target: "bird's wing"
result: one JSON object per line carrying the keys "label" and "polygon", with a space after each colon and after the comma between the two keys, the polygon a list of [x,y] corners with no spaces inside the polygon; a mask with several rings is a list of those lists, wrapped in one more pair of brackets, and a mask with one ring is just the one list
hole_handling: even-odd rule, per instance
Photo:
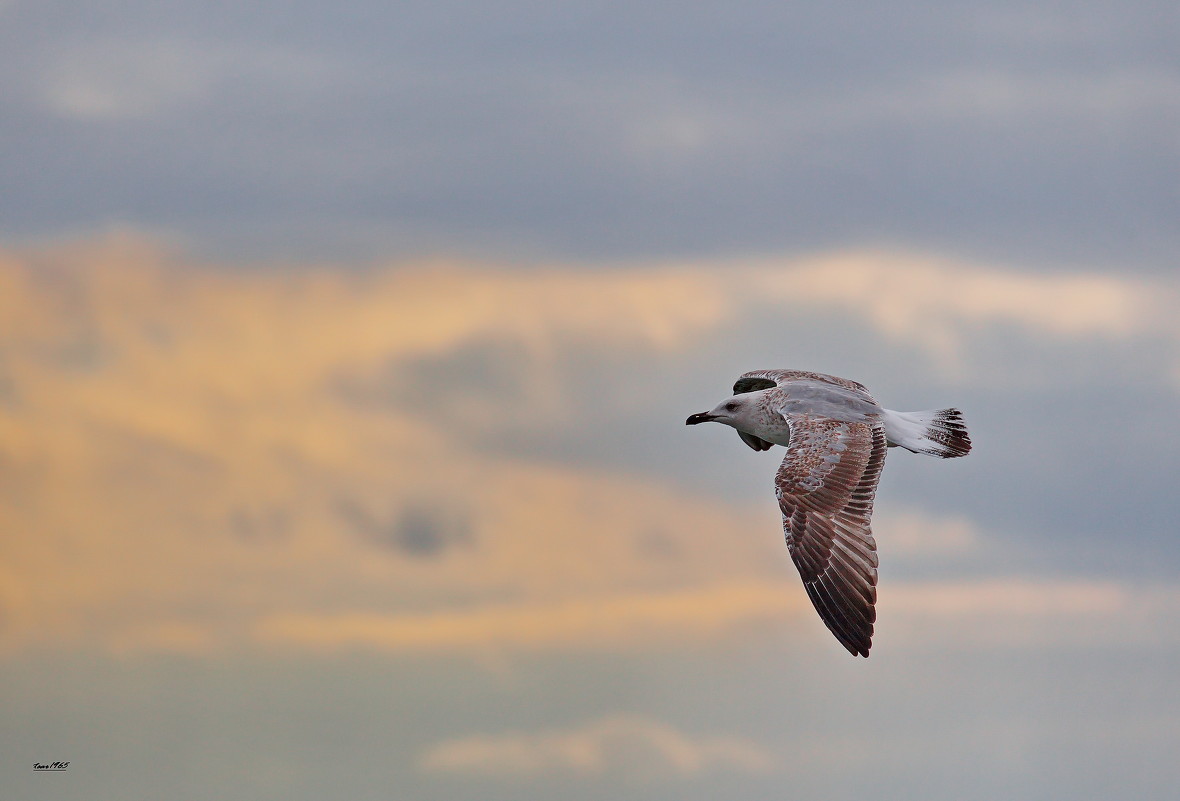
{"label": "bird's wing", "polygon": [[786,413],[791,429],[791,443],[776,476],[776,493],[782,514],[787,546],[803,580],[808,595],[825,624],[853,655],[868,656],[874,629],[878,558],[870,527],[870,515],[887,448],[883,425],[878,415],[861,422],[837,420],[821,416]]}
{"label": "bird's wing", "polygon": [[734,384],[733,391],[734,395],[781,386],[792,381],[817,381],[852,390],[868,395],[868,391],[861,383],[850,380],[825,374],[807,371],[774,369],[750,371],[740,376]]}
{"label": "bird's wing", "polygon": [[[834,399],[836,394],[844,394],[856,402],[866,401],[871,404],[875,403],[865,387],[857,382],[825,374],[794,370],[758,370],[745,373],[737,379],[733,387],[733,395],[780,387],[793,382],[798,385],[807,385],[818,390],[822,394]],[[757,451],[769,450],[774,444],[753,435],[738,430],[738,435],[748,446]]]}

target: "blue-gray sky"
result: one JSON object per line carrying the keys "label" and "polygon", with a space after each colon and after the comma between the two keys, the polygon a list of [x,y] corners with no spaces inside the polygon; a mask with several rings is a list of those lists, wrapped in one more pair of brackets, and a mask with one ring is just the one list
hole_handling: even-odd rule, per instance
{"label": "blue-gray sky", "polygon": [[5,3],[1,36],[4,234],[35,238],[125,223],[178,235],[195,247],[225,255],[351,258],[437,250],[597,258],[795,250],[881,242],[1002,258],[1026,268],[1116,264],[1124,270],[1168,270],[1178,245],[1174,221],[1180,211],[1180,58],[1174,45],[1179,12],[1168,2],[879,4],[443,3],[73,3]]}

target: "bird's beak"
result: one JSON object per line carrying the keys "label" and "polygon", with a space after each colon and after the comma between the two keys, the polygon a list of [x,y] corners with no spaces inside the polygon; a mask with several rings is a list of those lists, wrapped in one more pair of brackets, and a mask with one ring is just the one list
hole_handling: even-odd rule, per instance
{"label": "bird's beak", "polygon": [[694,414],[687,418],[686,425],[694,425],[711,421],[717,418],[709,412],[702,412],[700,413]]}

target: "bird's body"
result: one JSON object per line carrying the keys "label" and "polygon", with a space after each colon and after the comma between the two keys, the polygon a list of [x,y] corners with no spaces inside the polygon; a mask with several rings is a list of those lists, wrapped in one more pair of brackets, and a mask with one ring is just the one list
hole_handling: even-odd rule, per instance
{"label": "bird's body", "polygon": [[805,371],[768,370],[745,373],[734,385],[734,395],[711,411],[690,416],[686,423],[718,422],[735,427],[744,443],[759,452],[780,444],[788,449],[776,475],[775,484],[788,548],[815,608],[834,635],[854,655],[868,656],[874,626],[878,560],[869,520],[887,446],[899,446],[911,451],[947,458],[965,455],[972,445],[957,409],[904,413],[882,408],[861,383]]}

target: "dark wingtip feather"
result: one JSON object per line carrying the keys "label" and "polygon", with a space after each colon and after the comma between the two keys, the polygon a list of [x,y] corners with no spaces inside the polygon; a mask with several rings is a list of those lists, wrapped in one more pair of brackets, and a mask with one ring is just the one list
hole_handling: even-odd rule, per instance
{"label": "dark wingtip feather", "polygon": [[927,452],[942,458],[953,458],[965,456],[971,451],[972,443],[960,411],[955,408],[948,408],[940,411],[925,432],[925,436],[938,444],[938,448]]}
{"label": "dark wingtip feather", "polygon": [[862,642],[847,641],[842,638],[838,638],[843,646],[855,657],[859,657],[868,658],[870,649],[872,645],[871,638]]}

